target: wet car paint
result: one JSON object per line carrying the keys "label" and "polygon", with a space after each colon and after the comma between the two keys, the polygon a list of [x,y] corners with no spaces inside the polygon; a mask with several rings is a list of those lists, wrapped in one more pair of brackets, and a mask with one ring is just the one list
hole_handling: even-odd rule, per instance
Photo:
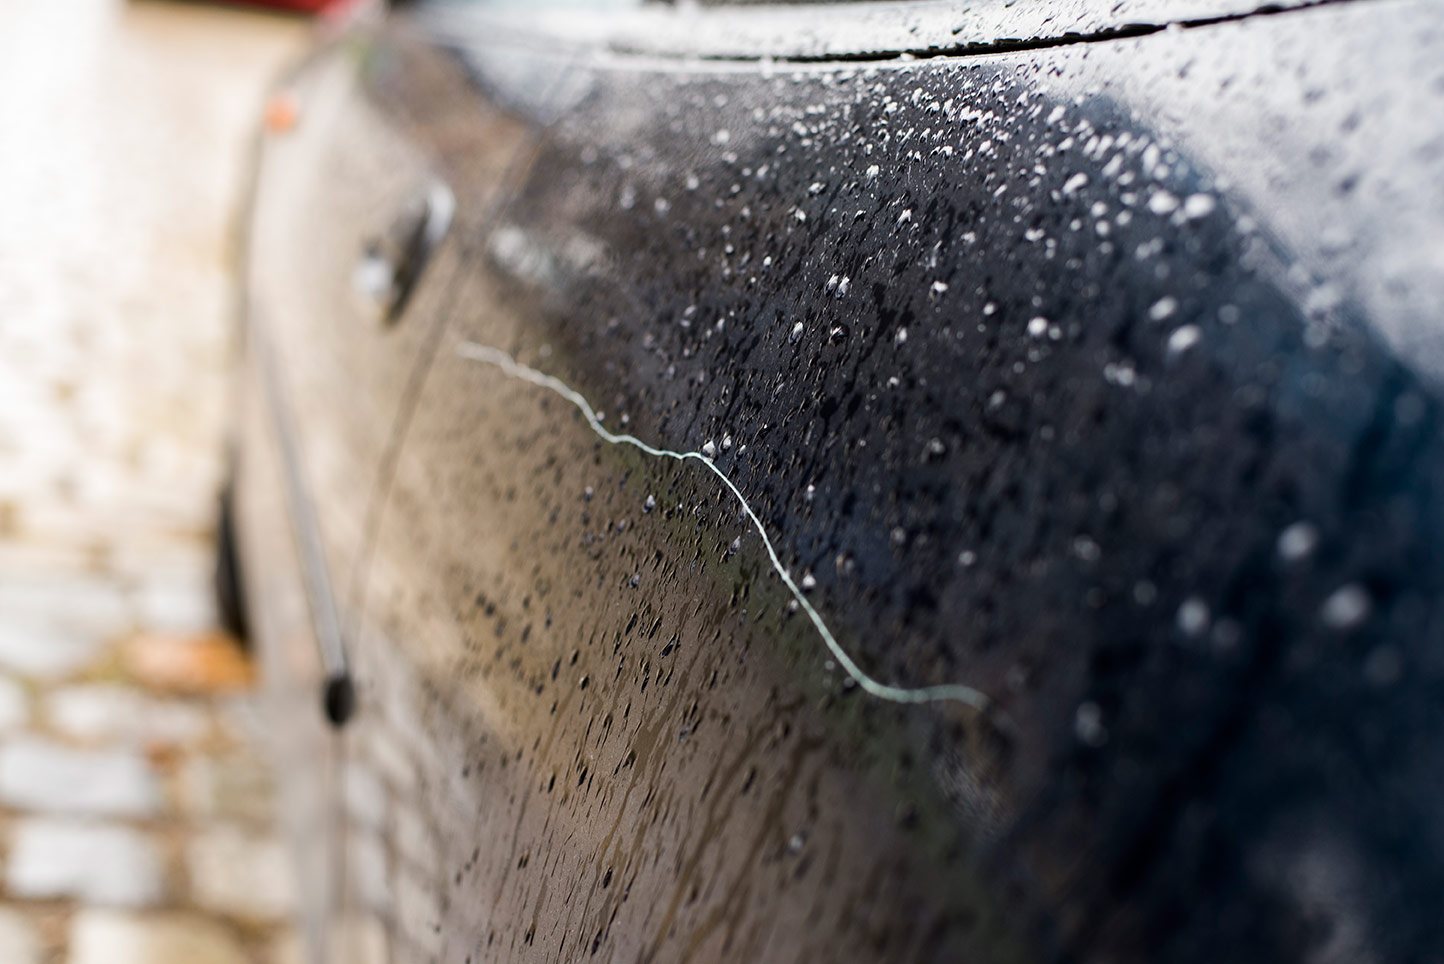
{"label": "wet car paint", "polygon": [[[882,64],[699,63],[453,40],[475,86],[408,101],[406,31],[372,36],[362,72],[370,100],[430,151],[458,197],[463,264],[444,279],[449,308],[410,307],[397,329],[428,332],[395,417],[363,423],[396,456],[368,459],[355,479],[377,478],[374,541],[335,556],[368,583],[350,646],[362,710],[345,732],[353,910],[383,921],[395,960],[582,959],[1425,959],[1438,949],[1439,512],[1438,333],[1438,138],[1440,16],[1426,3],[1351,3],[1100,43]],[[862,674],[904,688],[964,683],[989,697],[985,712],[948,702],[908,707],[861,691],[781,581],[743,506],[755,512],[786,570]],[[485,176],[413,117],[435,103],[512,113],[518,134]],[[608,427],[670,451],[707,454],[744,500],[703,467],[607,443],[576,406],[522,373],[554,376]]]}
{"label": "wet car paint", "polygon": [[746,62],[859,62],[1016,51],[1146,35],[1172,29],[1211,25],[1333,3],[1341,0],[1062,0],[1031,4],[1000,2],[958,4],[934,0],[833,4],[716,3],[672,8],[646,4],[621,4],[616,8],[543,4],[521,8],[463,0],[433,0],[418,11],[417,22],[447,39],[467,46],[504,44],[513,51],[551,56],[560,51],[586,59],[615,55],[649,57],[684,66],[687,60]]}
{"label": "wet car paint", "polygon": [[[347,781],[343,745],[320,717],[318,694],[334,692],[336,664],[324,601],[307,590],[318,585],[331,587],[337,635],[353,633],[364,587],[359,578],[380,504],[379,485],[396,458],[397,423],[404,418],[452,297],[448,283],[461,263],[461,238],[478,230],[476,218],[497,186],[519,127],[498,114],[489,119],[461,96],[470,87],[460,66],[404,43],[380,47],[347,34],[315,51],[281,86],[295,113],[292,123],[268,133],[257,154],[255,196],[248,221],[245,311],[247,322],[236,496],[249,601],[255,615],[280,760],[288,775],[283,788],[304,886],[308,949],[316,959],[369,960],[386,941],[373,923],[343,913],[358,860],[342,848],[338,810]],[[468,206],[457,214],[450,235],[432,255],[405,308],[415,319],[405,327],[393,324],[384,305],[356,285],[355,272],[367,248],[415,198],[433,188],[440,174],[426,150],[440,143],[467,159],[467,172],[445,171],[448,181],[467,192]],[[406,69],[406,91],[387,82]]]}

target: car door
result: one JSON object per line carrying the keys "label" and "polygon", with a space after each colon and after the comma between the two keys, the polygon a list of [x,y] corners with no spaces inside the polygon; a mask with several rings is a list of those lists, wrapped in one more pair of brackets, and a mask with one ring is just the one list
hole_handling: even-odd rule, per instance
{"label": "car door", "polygon": [[[355,628],[374,512],[385,492],[398,437],[449,310],[465,242],[486,213],[522,130],[498,113],[478,109],[456,64],[427,46],[398,36],[382,46],[359,31],[323,44],[278,87],[267,111],[249,220],[245,280],[246,358],[236,492],[243,569],[281,764],[284,805],[300,860],[305,918],[312,954],[325,958],[328,925],[345,901],[343,883],[350,879],[334,832],[344,790],[334,729],[349,714],[351,701],[347,637]],[[353,959],[352,948],[331,947],[332,959]]]}
{"label": "car door", "polygon": [[1444,293],[1437,265],[1324,244],[1310,225],[1329,224],[1339,245],[1392,228],[1423,247],[1436,243],[1442,157],[1416,119],[1439,109],[1438,8],[1401,4],[1402,35],[1365,3],[1253,16],[1249,4],[1202,4],[1170,31],[1163,5],[999,8],[982,20],[928,4],[786,9],[649,9],[600,17],[418,10],[468,64],[478,104],[505,104],[536,126],[537,145],[478,240],[406,429],[367,574],[369,608],[352,644],[361,708],[348,730],[348,773],[374,805],[348,817],[351,852],[369,854],[376,892],[367,898],[393,960],[1314,960],[1420,955],[1442,946],[1432,907],[1443,867],[1435,793],[1441,529],[1438,361],[1418,292]]}

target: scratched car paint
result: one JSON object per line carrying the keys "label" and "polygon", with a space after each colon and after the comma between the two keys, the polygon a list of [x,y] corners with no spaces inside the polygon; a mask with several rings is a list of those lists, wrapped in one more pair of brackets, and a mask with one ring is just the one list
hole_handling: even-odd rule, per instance
{"label": "scratched car paint", "polygon": [[[261,145],[248,268],[248,356],[235,505],[252,619],[272,686],[317,955],[340,960],[1426,960],[1443,952],[1440,769],[1444,442],[1439,433],[1444,155],[1444,12],[1421,0],[1254,7],[1244,3],[1003,5],[889,4],[747,9],[647,7],[604,17],[421,3],[323,46],[285,82],[299,121]],[[456,202],[449,229],[395,315],[354,284],[358,259],[407,205],[443,187]],[[356,690],[329,731],[314,694],[328,680]]]}

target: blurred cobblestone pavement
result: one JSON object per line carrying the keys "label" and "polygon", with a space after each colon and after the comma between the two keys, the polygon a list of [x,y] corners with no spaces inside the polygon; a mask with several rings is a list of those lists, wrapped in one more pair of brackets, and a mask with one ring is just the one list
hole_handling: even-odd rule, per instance
{"label": "blurred cobblestone pavement", "polygon": [[225,420],[233,225],[246,152],[267,81],[305,42],[304,22],[208,6],[135,0],[0,0],[0,961],[4,964],[220,964],[300,960],[288,919],[294,896],[248,686],[249,666],[212,626],[210,532]]}

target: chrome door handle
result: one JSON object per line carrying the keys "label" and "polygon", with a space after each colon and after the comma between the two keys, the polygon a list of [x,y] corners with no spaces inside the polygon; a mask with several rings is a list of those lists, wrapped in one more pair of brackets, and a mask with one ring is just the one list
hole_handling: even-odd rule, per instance
{"label": "chrome door handle", "polygon": [[415,286],[432,254],[447,232],[455,212],[455,198],[445,183],[434,181],[409,203],[384,234],[366,239],[353,274],[353,283],[362,296],[378,307],[384,324],[392,324],[400,317]]}

